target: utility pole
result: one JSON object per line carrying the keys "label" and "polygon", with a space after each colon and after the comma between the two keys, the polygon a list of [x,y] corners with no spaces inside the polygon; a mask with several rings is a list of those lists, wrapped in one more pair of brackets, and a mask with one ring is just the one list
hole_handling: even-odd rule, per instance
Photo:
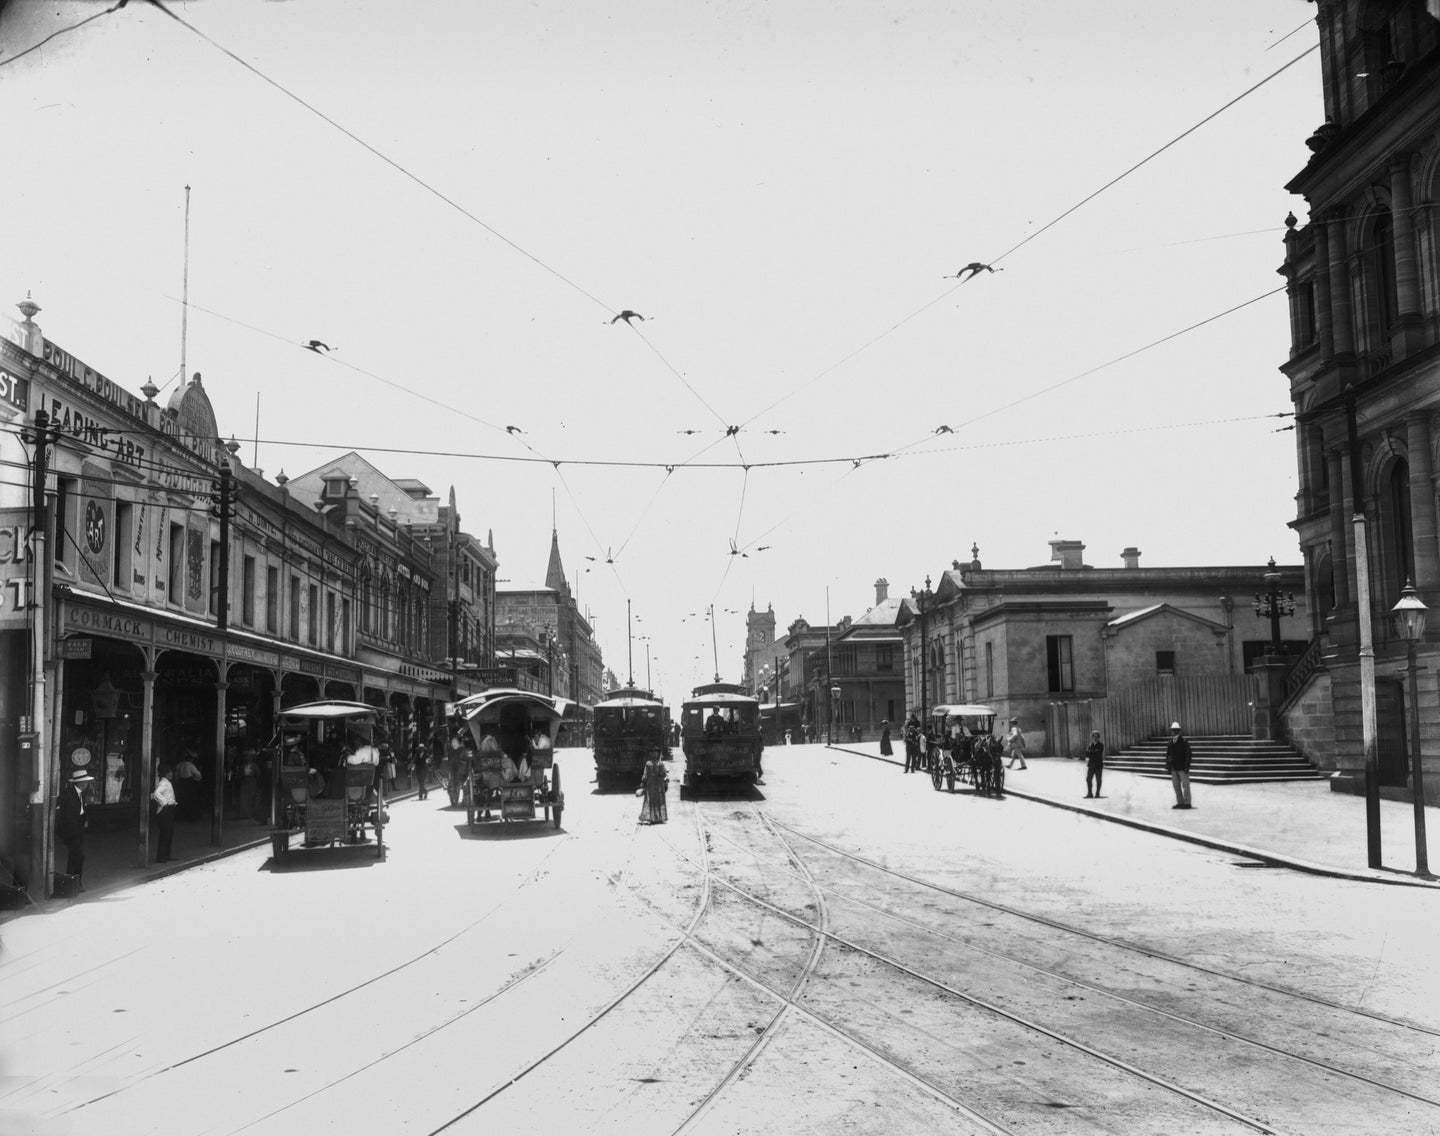
{"label": "utility pole", "polygon": [[1347,384],[1345,392],[1350,469],[1356,566],[1356,606],[1359,641],[1358,649],[1362,728],[1362,744],[1365,774],[1367,845],[1368,863],[1371,868],[1381,868],[1382,853],[1373,632],[1371,617],[1367,533],[1363,505],[1363,476],[1358,431],[1356,401],[1353,386]]}
{"label": "utility pole", "polygon": [[219,481],[211,483],[217,500],[211,511],[220,521],[219,549],[219,562],[217,575],[216,622],[217,631],[228,630],[230,535],[232,509],[237,497],[237,491],[229,461],[221,461]]}
{"label": "utility pole", "polygon": [[47,548],[48,509],[46,504],[47,448],[50,441],[50,418],[42,408],[34,416],[34,455],[31,550],[34,578],[30,601],[32,662],[31,711],[28,731],[22,726],[22,748],[27,734],[31,744],[32,782],[29,797],[31,861],[28,886],[32,899],[45,899],[48,890],[49,834],[47,819],[46,662],[45,651],[49,605],[49,575],[50,555]]}

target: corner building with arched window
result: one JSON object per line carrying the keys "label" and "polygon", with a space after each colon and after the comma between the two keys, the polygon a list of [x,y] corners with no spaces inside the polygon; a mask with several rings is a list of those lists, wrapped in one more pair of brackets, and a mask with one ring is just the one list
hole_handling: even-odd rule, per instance
{"label": "corner building with arched window", "polygon": [[[1286,188],[1306,199],[1308,224],[1288,218],[1282,274],[1287,280],[1292,346],[1282,371],[1290,380],[1299,473],[1295,527],[1303,553],[1311,608],[1309,664],[1296,673],[1285,715],[1315,762],[1338,771],[1333,788],[1364,792],[1359,645],[1360,620],[1368,620],[1374,634],[1379,775],[1384,796],[1409,796],[1409,756],[1417,745],[1431,772],[1425,789],[1433,803],[1440,788],[1440,610],[1432,614],[1419,653],[1419,738],[1410,736],[1405,642],[1398,638],[1388,615],[1409,580],[1431,610],[1440,608],[1440,549],[1435,478],[1440,437],[1440,254],[1437,250],[1437,204],[1440,200],[1440,22],[1427,0],[1319,0],[1317,6],[1324,121],[1306,141],[1312,157]],[[1364,513],[1370,610],[1358,611],[1357,541],[1352,517]]]}

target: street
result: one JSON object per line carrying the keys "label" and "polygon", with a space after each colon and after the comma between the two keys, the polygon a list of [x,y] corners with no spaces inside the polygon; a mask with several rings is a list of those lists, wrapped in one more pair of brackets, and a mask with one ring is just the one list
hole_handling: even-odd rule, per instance
{"label": "street", "polygon": [[0,1129],[7,1133],[626,1132],[1288,1133],[1440,1132],[1440,976],[1430,961],[1440,924],[1440,897],[1432,891],[1310,876],[1023,800],[943,793],[892,766],[815,745],[767,749],[764,786],[681,800],[676,753],[666,826],[637,826],[631,793],[594,793],[586,750],[560,752],[568,792],[563,826],[488,823],[472,836],[442,792],[394,804],[383,863],[368,849],[297,850],[279,872],[261,848],[5,926],[0,969]]}

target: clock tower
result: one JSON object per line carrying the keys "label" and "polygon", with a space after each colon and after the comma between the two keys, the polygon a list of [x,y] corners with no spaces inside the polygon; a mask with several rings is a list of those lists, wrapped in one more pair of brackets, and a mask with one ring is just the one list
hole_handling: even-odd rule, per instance
{"label": "clock tower", "polygon": [[771,605],[765,612],[757,612],[753,604],[746,617],[747,630],[744,669],[744,685],[754,693],[760,683],[758,679],[759,672],[768,662],[773,664],[776,619]]}

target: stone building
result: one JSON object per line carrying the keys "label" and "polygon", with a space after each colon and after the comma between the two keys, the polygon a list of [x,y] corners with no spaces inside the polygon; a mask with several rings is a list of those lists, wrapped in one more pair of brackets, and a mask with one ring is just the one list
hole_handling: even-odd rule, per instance
{"label": "stone building", "polygon": [[603,659],[590,622],[581,612],[565,575],[558,543],[558,532],[552,529],[552,540],[544,586],[536,588],[498,589],[496,593],[496,622],[498,634],[525,634],[546,644],[546,651],[559,657],[555,665],[555,694],[579,703],[584,714],[603,698]]}
{"label": "stone building", "polygon": [[832,716],[835,740],[879,738],[884,723],[889,721],[897,745],[904,719],[905,693],[903,638],[897,626],[903,601],[888,596],[888,581],[883,578],[876,580],[876,604],[856,620],[846,616],[832,632],[826,645],[812,650],[806,668],[807,680],[801,702],[814,719],[828,724]]}
{"label": "stone building", "polygon": [[[1084,544],[1074,540],[1052,540],[1049,564],[1017,569],[984,569],[976,547],[968,564],[955,561],[938,582],[903,598],[894,622],[904,641],[906,713],[921,714],[938,704],[981,703],[994,707],[1003,723],[1015,716],[1035,752],[1071,753],[1092,728],[1102,728],[1112,747],[1164,730],[1176,705],[1188,706],[1186,727],[1193,733],[1253,732],[1256,683],[1250,673],[1273,646],[1270,625],[1253,613],[1254,596],[1265,589],[1269,566],[1142,568],[1138,549],[1124,550],[1121,568],[1099,568],[1084,563]],[[1301,568],[1276,568],[1276,583],[1282,593],[1295,595],[1296,615],[1281,621],[1291,629],[1308,625]],[[1300,653],[1306,640],[1283,629],[1278,654]],[[1137,713],[1120,714],[1122,696],[1154,692]]]}
{"label": "stone building", "polygon": [[[1313,644],[1305,665],[1293,678],[1287,717],[1293,739],[1322,767],[1339,771],[1331,785],[1362,790],[1364,765],[1359,656],[1362,621],[1373,631],[1380,783],[1388,795],[1408,794],[1410,753],[1417,746],[1431,769],[1440,755],[1440,620],[1433,614],[1419,651],[1419,738],[1410,736],[1405,643],[1398,639],[1388,615],[1408,580],[1432,610],[1440,603],[1440,567],[1435,484],[1440,403],[1440,244],[1435,206],[1440,199],[1440,21],[1426,0],[1320,0],[1315,11],[1320,35],[1323,122],[1306,141],[1312,156],[1286,188],[1306,199],[1308,221],[1288,217],[1283,268],[1290,301],[1291,350],[1284,366],[1295,411],[1299,485],[1294,522],[1315,604],[1305,629]],[[1364,561],[1369,610],[1360,611],[1358,566]],[[1363,516],[1364,557],[1357,553],[1356,512]],[[1425,786],[1432,801],[1440,790],[1440,768]]]}

